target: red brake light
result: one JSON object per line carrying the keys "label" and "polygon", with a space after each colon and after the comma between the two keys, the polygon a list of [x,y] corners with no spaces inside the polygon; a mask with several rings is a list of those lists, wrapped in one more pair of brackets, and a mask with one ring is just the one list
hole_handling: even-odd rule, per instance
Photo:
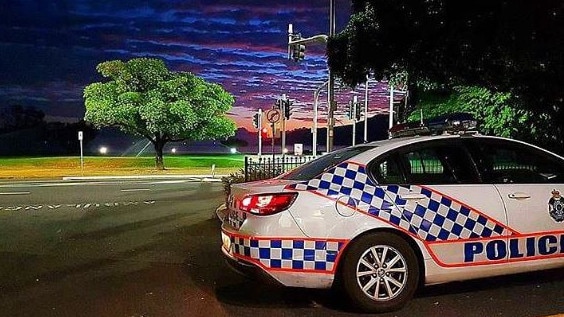
{"label": "red brake light", "polygon": [[287,209],[294,201],[297,196],[297,193],[275,193],[271,194],[260,194],[247,196],[242,199],[239,206],[241,210],[255,214],[260,215],[270,215],[278,213]]}

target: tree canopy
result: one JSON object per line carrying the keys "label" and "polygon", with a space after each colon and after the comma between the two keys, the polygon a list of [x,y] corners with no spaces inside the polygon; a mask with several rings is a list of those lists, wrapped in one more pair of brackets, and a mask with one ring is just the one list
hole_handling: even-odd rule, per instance
{"label": "tree canopy", "polygon": [[86,109],[85,120],[93,123],[98,127],[111,126],[118,127],[126,132],[142,136],[151,141],[155,147],[157,168],[164,168],[162,156],[164,146],[167,142],[188,140],[195,141],[217,139],[224,139],[234,134],[236,127],[234,122],[225,116],[226,112],[231,109],[235,99],[219,85],[207,82],[203,79],[189,72],[175,72],[168,70],[163,61],[149,58],[137,58],[125,62],[117,60],[100,63],[97,67],[98,72],[110,81],[93,83],[84,88],[84,96]]}
{"label": "tree canopy", "polygon": [[562,142],[564,136],[562,124],[557,124],[564,121],[564,58],[564,3],[560,0],[479,0],[471,1],[449,0],[353,0],[352,15],[346,28],[334,37],[329,39],[328,48],[329,66],[336,76],[352,86],[365,81],[366,74],[373,74],[380,79],[398,70],[407,71],[410,83],[426,80],[454,87],[463,85],[484,87],[493,92],[507,92],[519,99],[524,107],[551,118],[554,129],[551,133]]}

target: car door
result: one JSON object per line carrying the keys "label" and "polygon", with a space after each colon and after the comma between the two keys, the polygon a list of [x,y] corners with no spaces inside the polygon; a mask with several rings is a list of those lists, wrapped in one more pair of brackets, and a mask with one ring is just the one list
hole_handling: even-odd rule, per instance
{"label": "car door", "polygon": [[496,238],[502,245],[510,233],[506,226],[506,217],[503,203],[493,184],[482,184],[474,163],[460,138],[454,139],[425,142],[401,148],[391,155],[375,162],[371,166],[372,173],[379,185],[385,189],[389,201],[394,202],[401,215],[402,221],[398,221],[398,226],[407,231],[416,238],[421,240],[437,264],[444,267],[453,267],[465,265],[480,265],[503,262],[507,259],[503,252],[497,252],[495,245],[490,252],[484,245]]}
{"label": "car door", "polygon": [[510,262],[543,259],[547,258],[564,260],[564,199],[559,195],[564,193],[564,160],[554,155],[535,147],[518,142],[504,139],[491,138],[473,143],[472,147],[478,158],[478,166],[485,182],[492,184],[497,188],[507,211],[507,225],[515,233],[508,241],[507,248],[507,257]]}

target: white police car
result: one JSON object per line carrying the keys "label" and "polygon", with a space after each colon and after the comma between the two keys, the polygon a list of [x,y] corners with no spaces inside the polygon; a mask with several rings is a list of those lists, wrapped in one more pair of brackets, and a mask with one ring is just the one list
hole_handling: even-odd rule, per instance
{"label": "white police car", "polygon": [[252,269],[266,274],[287,287],[328,288],[335,284],[340,286],[356,306],[365,311],[380,312],[398,309],[410,299],[418,286],[564,266],[564,199],[559,195],[564,189],[564,158],[523,142],[474,134],[445,134],[396,138],[351,147],[326,154],[275,179],[232,185],[227,212],[222,225],[223,252],[230,263],[240,270]]}

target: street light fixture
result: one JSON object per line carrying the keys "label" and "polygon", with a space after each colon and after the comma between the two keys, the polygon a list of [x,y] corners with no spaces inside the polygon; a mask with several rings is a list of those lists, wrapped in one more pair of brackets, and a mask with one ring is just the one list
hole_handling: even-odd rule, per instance
{"label": "street light fixture", "polygon": [[[336,13],[335,6],[335,0],[330,0],[329,20],[329,36],[322,34],[307,38],[296,37],[294,33],[292,24],[289,24],[288,29],[288,58],[291,59],[294,51],[295,45],[302,45],[313,42],[320,42],[327,43],[328,38],[335,35],[335,17]],[[336,106],[334,92],[334,76],[330,68],[328,68],[328,79],[327,83],[328,93],[328,109],[327,132],[326,152],[331,152],[333,148],[334,132],[334,113]],[[314,126],[316,123],[314,119]]]}

